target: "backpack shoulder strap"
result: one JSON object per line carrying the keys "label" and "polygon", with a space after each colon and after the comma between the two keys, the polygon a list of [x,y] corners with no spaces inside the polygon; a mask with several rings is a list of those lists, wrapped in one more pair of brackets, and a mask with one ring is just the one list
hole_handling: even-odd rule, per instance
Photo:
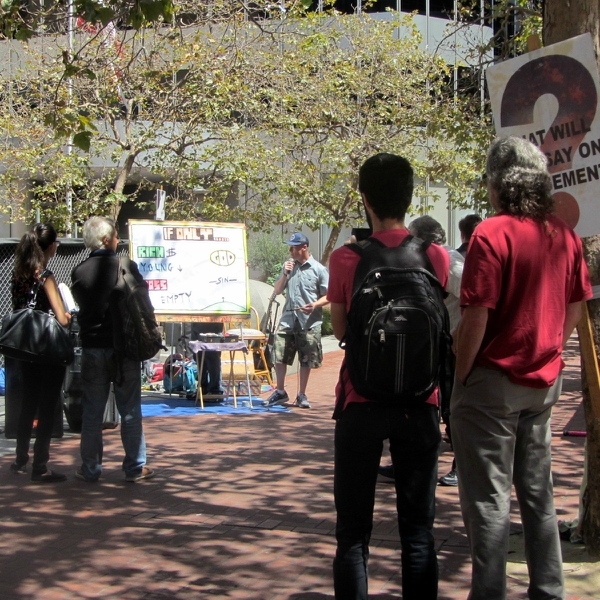
{"label": "backpack shoulder strap", "polygon": [[128,256],[124,256],[118,255],[119,261],[119,265],[121,269],[123,269],[128,272],[130,271],[130,267],[131,261]]}
{"label": "backpack shoulder strap", "polygon": [[437,275],[435,270],[427,253],[428,248],[430,247],[431,243],[423,240],[412,235],[408,235],[399,246],[404,247],[421,255],[423,262],[423,266],[437,281]]}
{"label": "backpack shoulder strap", "polygon": [[125,293],[125,281],[127,276],[131,276],[130,264],[131,262],[129,258],[125,256],[117,255],[118,261],[117,275],[116,278],[115,285],[113,289],[116,292],[121,294]]}
{"label": "backpack shoulder strap", "polygon": [[382,248],[386,247],[381,241],[374,237],[370,237],[366,239],[359,242],[350,243],[346,246],[357,254],[362,257],[365,251],[366,250],[371,247],[378,247]]}
{"label": "backpack shoulder strap", "polygon": [[421,249],[425,251],[430,247],[430,243],[423,240],[410,234],[405,237],[400,246],[405,247],[413,249]]}
{"label": "backpack shoulder strap", "polygon": [[414,270],[421,270],[434,284],[439,286],[442,293],[442,288],[427,252],[430,244],[411,235],[407,235],[398,246],[388,247],[380,241],[374,238],[370,238],[364,242],[348,245],[352,250],[358,254],[361,258],[356,268],[353,285],[353,296],[360,288],[362,283],[373,271],[383,268]]}

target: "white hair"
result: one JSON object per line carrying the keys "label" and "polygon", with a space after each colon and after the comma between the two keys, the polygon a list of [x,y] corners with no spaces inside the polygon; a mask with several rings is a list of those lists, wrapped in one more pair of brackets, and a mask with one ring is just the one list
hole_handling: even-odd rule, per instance
{"label": "white hair", "polygon": [[92,251],[105,247],[103,240],[106,238],[110,240],[116,232],[116,227],[114,221],[106,217],[98,216],[94,216],[87,220],[83,227],[83,238],[85,247]]}

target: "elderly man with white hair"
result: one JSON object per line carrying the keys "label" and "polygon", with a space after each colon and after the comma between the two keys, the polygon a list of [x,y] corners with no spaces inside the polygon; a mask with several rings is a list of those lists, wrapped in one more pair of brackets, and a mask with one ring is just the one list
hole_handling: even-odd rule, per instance
{"label": "elderly man with white hair", "polygon": [[[87,220],[83,228],[84,243],[91,253],[87,259],[72,270],[72,294],[79,307],[78,318],[82,348],[81,376],[83,381],[81,452],[82,464],[75,474],[78,478],[88,482],[96,482],[101,476],[103,453],[102,422],[111,382],[113,383],[117,408],[121,416],[121,437],[125,454],[122,466],[126,481],[133,482],[152,477],[155,471],[146,466],[146,447],[142,424],[141,401],[141,362],[126,358],[117,358],[114,348],[114,336],[120,325],[112,320],[117,316],[111,308],[111,294],[117,281],[119,261],[116,251],[119,239],[114,221],[105,217],[95,216]],[[131,261],[131,273],[140,281],[144,281],[135,264]]]}

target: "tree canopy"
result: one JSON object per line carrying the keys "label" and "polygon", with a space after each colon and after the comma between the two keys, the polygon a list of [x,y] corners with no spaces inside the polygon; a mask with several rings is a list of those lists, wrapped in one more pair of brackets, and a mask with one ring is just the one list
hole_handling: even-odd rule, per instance
{"label": "tree canopy", "polygon": [[[458,92],[453,84],[457,71],[440,55],[424,49],[411,16],[390,12],[384,17],[306,11],[300,3],[265,20],[266,11],[241,11],[239,2],[214,2],[212,14],[201,0],[175,5],[170,24],[159,18],[136,29],[119,26],[112,20],[80,20],[71,45],[65,35],[33,37],[27,42],[9,40],[2,80],[12,110],[3,116],[2,164],[7,166],[0,179],[13,215],[23,208],[39,209],[44,217],[66,227],[69,220],[80,222],[92,214],[119,214],[127,182],[143,187],[167,186],[167,218],[244,221],[252,229],[268,229],[272,224],[287,223],[312,227],[327,224],[333,229],[324,260],[333,248],[341,227],[363,221],[356,180],[358,166],[369,156],[380,151],[401,153],[413,162],[420,184],[415,195],[424,198],[432,193],[430,183],[445,185],[454,205],[466,205],[483,196],[479,182],[491,129],[478,92]],[[30,205],[22,201],[30,194],[23,180],[39,182]],[[63,198],[69,190],[75,198],[72,215],[67,215]]]}

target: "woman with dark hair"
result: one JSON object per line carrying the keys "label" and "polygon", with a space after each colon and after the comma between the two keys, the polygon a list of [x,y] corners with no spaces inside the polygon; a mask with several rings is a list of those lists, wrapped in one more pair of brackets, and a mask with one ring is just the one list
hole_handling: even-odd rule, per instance
{"label": "woman with dark hair", "polygon": [[[7,396],[11,394],[21,409],[17,429],[16,459],[10,468],[14,474],[26,473],[26,466],[29,459],[29,448],[33,425],[37,414],[37,424],[31,478],[32,482],[40,483],[64,481],[66,476],[47,469],[47,463],[56,407],[60,397],[60,391],[66,368],[52,365],[37,364],[6,358],[7,382]],[[68,326],[71,314],[65,312],[54,275],[45,266],[55,254],[59,244],[56,231],[50,224],[36,224],[31,230],[23,235],[15,253],[15,264],[11,284],[13,310],[26,308],[30,300],[35,283],[40,282],[35,308],[47,312],[52,311],[61,325]]]}

